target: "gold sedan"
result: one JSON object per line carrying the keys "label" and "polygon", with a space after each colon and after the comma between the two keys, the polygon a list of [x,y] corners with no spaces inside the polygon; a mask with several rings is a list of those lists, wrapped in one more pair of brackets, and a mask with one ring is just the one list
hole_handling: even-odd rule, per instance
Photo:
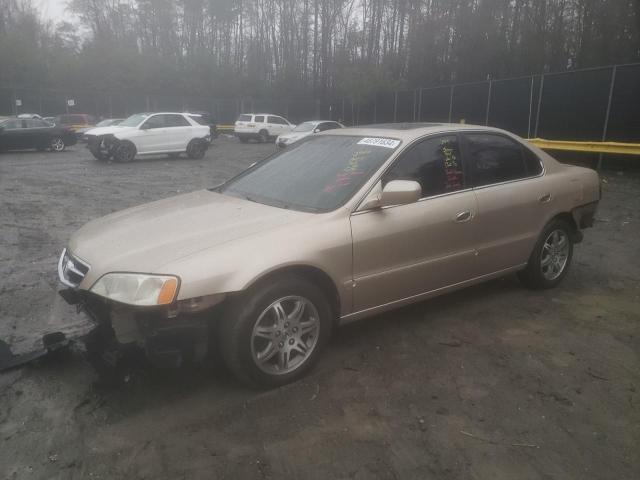
{"label": "gold sedan", "polygon": [[60,279],[68,288],[60,293],[96,321],[101,338],[93,358],[127,348],[143,348],[151,360],[175,366],[187,359],[201,359],[210,347],[219,349],[229,368],[244,382],[270,387],[284,384],[302,376],[315,363],[334,326],[515,272],[531,288],[553,288],[564,278],[571,262],[574,244],[582,239],[581,229],[591,226],[600,194],[598,175],[592,170],[560,164],[549,155],[504,130],[467,125],[405,124],[333,130],[309,137],[259,163],[220,186],[125,210],[88,223],[72,236],[58,266]]}

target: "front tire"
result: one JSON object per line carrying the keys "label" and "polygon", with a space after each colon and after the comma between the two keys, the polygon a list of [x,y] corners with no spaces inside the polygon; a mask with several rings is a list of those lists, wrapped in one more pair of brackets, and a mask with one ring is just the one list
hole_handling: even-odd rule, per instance
{"label": "front tire", "polygon": [[298,276],[287,276],[268,282],[263,282],[232,301],[219,327],[219,346],[225,365],[246,385],[273,388],[295,381],[309,371],[317,361],[330,336],[333,323],[331,309],[325,295],[317,286]]}
{"label": "front tire", "polygon": [[567,274],[572,259],[573,251],[572,237],[574,232],[572,226],[563,220],[557,219],[547,224],[540,236],[531,255],[526,268],[518,273],[519,280],[526,286],[533,289],[550,289],[558,285]]}
{"label": "front tire", "polygon": [[137,153],[137,149],[133,143],[128,141],[123,141],[116,149],[114,155],[114,159],[118,161],[123,163],[127,163],[133,161]]}

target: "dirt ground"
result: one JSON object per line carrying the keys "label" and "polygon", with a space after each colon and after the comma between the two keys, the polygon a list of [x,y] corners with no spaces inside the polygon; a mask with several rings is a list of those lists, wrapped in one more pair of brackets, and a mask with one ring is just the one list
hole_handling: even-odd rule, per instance
{"label": "dirt ground", "polygon": [[[265,393],[242,388],[215,360],[201,366],[174,371],[141,370],[121,387],[105,385],[77,352],[63,352],[0,374],[0,477],[10,479],[126,478],[131,479],[267,478],[342,479],[638,479],[640,470],[640,176],[607,171],[598,221],[575,251],[574,264],[562,285],[553,291],[535,292],[522,288],[512,276],[343,327],[337,333],[316,369],[302,381]],[[133,205],[213,185],[272,152],[275,147],[220,139],[203,160],[157,158],[128,164],[96,163],[80,144],[65,153],[14,153],[0,155],[0,338],[17,353],[33,350],[57,308],[56,261],[70,234],[88,220]]]}

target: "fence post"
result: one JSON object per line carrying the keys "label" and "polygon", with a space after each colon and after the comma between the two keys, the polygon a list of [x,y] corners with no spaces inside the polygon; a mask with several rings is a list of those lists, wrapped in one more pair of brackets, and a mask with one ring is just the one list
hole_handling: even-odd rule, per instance
{"label": "fence post", "polygon": [[528,123],[527,134],[527,138],[531,138],[531,117],[532,113],[533,93],[534,77],[532,74],[530,84],[530,95],[529,108]]}
{"label": "fence post", "polygon": [[397,120],[397,105],[398,95],[398,91],[394,91],[394,105],[393,120],[394,124]]}
{"label": "fence post", "polygon": [[544,83],[544,73],[542,73],[540,82],[538,99],[536,116],[536,120],[534,133],[534,137],[537,138],[538,136],[538,132],[540,116],[541,105],[543,93]]}
{"label": "fence post", "polygon": [[[608,100],[603,127],[602,142],[606,141],[608,130],[608,126],[610,114],[612,99],[616,78],[617,70],[617,65],[614,65],[612,71],[610,83],[609,93]],[[598,159],[597,168],[598,173],[601,169],[603,160],[603,155],[601,152]]]}
{"label": "fence post", "polygon": [[377,123],[377,93],[374,97],[374,117],[373,122],[374,124]]}
{"label": "fence post", "polygon": [[454,90],[455,86],[453,83],[450,87],[450,101],[448,117],[448,123],[451,123],[452,121],[452,110],[453,102]]}
{"label": "fence post", "polygon": [[487,103],[486,108],[485,125],[487,125],[488,127],[489,121],[490,107],[492,92],[492,81],[493,80],[489,79],[488,84],[488,88]]}

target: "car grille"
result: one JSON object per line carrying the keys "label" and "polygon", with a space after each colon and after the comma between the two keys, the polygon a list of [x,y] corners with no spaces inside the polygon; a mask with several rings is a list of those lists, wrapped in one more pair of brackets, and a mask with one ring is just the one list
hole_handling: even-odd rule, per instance
{"label": "car grille", "polygon": [[79,259],[71,254],[67,249],[64,249],[59,260],[58,269],[59,279],[64,285],[75,288],[80,284],[88,271],[89,271],[90,267]]}

